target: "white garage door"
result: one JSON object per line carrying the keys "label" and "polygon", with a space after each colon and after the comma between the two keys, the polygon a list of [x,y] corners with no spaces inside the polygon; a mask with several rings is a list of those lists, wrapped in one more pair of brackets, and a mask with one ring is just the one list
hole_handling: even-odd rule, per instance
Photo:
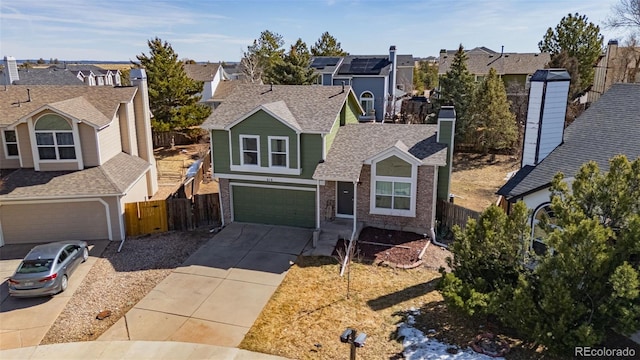
{"label": "white garage door", "polygon": [[45,203],[37,204],[13,204],[0,206],[0,222],[2,229],[4,244],[10,244],[47,242],[66,240],[78,240],[109,239],[105,205],[97,201],[87,201],[85,202]]}

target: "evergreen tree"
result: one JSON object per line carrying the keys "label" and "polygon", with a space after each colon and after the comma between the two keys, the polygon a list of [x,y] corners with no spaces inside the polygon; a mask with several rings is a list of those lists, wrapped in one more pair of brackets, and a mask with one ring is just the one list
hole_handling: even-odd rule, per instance
{"label": "evergreen tree", "polygon": [[420,94],[426,89],[435,89],[438,85],[438,68],[435,64],[431,64],[427,61],[420,61],[417,67],[414,67],[413,71],[414,75],[413,79],[414,83],[414,88]]}
{"label": "evergreen tree", "polygon": [[339,43],[336,38],[329,34],[329,32],[324,32],[321,36],[311,48],[311,54],[314,56],[344,56],[349,55],[341,47],[340,41]]}
{"label": "evergreen tree", "polygon": [[440,101],[441,105],[451,104],[455,106],[457,118],[456,121],[456,142],[464,142],[472,137],[475,130],[471,128],[469,112],[473,99],[475,85],[473,76],[469,72],[466,65],[467,56],[461,43],[455,55],[449,71],[440,79]]}
{"label": "evergreen tree", "polygon": [[478,135],[474,140],[478,148],[484,152],[490,149],[499,150],[513,148],[518,138],[518,131],[515,116],[511,111],[503,81],[499,77],[495,69],[491,68],[489,74],[477,89],[470,115],[471,121],[471,128],[476,130]]}
{"label": "evergreen tree", "polygon": [[602,52],[603,46],[603,37],[600,33],[600,27],[588,21],[587,16],[576,13],[574,15],[570,14],[562,18],[559,24],[553,29],[549,27],[543,39],[538,45],[541,52],[549,52],[552,58],[565,51],[569,57],[573,57],[577,59],[579,63],[578,70],[580,74],[580,88],[585,89],[593,83],[594,75],[594,65]]}
{"label": "evergreen tree", "polygon": [[145,69],[147,74],[150,109],[153,114],[152,123],[153,131],[185,130],[190,127],[199,125],[211,114],[211,108],[199,102],[204,83],[190,79],[186,74],[182,62],[178,60],[178,55],[169,43],[157,37],[148,41],[149,55],[143,53],[136,56],[139,62],[134,64]]}
{"label": "evergreen tree", "polygon": [[310,66],[310,60],[311,56],[306,44],[299,38],[295,44],[291,46],[289,53],[285,55],[283,60],[275,64],[273,75],[273,84],[296,85],[309,85],[314,83],[317,76],[318,76]]}
{"label": "evergreen tree", "polygon": [[589,162],[581,167],[570,186],[560,173],[553,178],[551,189],[551,209],[554,216],[554,224],[544,223],[548,236],[545,240],[550,250],[540,256],[523,250],[528,248],[528,234],[526,209],[522,203],[517,203],[509,216],[510,222],[494,206],[485,211],[478,222],[470,221],[464,231],[455,230],[456,239],[452,247],[453,258],[449,263],[453,272],[444,275],[440,286],[445,300],[452,308],[463,309],[468,314],[494,316],[505,325],[514,329],[529,341],[541,344],[553,352],[573,354],[574,346],[594,346],[601,343],[610,328],[627,335],[640,329],[640,157],[631,162],[622,154],[610,160],[608,173],[602,173],[595,162]]}

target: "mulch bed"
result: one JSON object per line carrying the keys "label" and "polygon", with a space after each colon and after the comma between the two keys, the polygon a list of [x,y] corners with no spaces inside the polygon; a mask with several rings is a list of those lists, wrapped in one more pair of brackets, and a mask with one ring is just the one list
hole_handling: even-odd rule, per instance
{"label": "mulch bed", "polygon": [[[418,264],[420,255],[423,250],[430,240],[419,234],[409,232],[383,229],[371,227],[366,227],[361,231],[356,245],[355,258],[359,258],[366,261],[370,261],[377,264],[384,263],[395,266],[408,267]],[[333,255],[344,254],[346,245],[349,241],[339,241]],[[382,245],[372,244],[371,243],[387,244],[390,246]]]}

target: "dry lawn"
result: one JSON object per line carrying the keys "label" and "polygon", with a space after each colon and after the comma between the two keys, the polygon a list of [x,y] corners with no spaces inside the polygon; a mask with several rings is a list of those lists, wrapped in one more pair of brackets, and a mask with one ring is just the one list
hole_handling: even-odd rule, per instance
{"label": "dry lawn", "polygon": [[313,258],[305,257],[290,269],[289,273],[244,339],[240,347],[250,350],[273,354],[294,359],[331,359],[348,358],[349,346],[339,341],[339,336],[348,326],[368,334],[366,346],[358,350],[359,357],[363,359],[396,358],[403,348],[395,337],[396,325],[403,319],[402,312],[412,307],[418,308],[424,303],[439,302],[442,298],[434,288],[434,279],[440,276],[437,272],[423,268],[403,270],[352,263],[350,295],[347,299],[347,277],[340,278],[338,262],[332,258]]}
{"label": "dry lawn", "polygon": [[[424,267],[406,270],[356,263],[352,263],[349,297],[347,298],[348,279],[339,277],[339,267],[335,259],[327,257],[305,257],[292,267],[286,277],[240,345],[240,348],[297,359],[346,359],[349,355],[349,346],[338,341],[340,335],[348,326],[368,334],[366,346],[357,350],[359,359],[402,359],[402,347],[396,336],[397,323],[404,321],[409,309],[421,309],[421,314],[416,319],[418,328],[441,341],[465,348],[476,335],[489,330],[501,335],[503,331],[490,323],[471,320],[447,309],[439,292],[435,290],[440,274]],[[539,359],[557,359],[525,347],[518,339],[502,336],[513,348],[506,358],[510,360]]]}
{"label": "dry lawn", "polygon": [[455,195],[454,203],[475,211],[482,211],[492,204],[496,203],[498,197],[495,193],[506,181],[505,179],[508,173],[519,169],[520,162],[517,157],[510,155],[488,155],[464,153],[454,154],[453,167],[450,191]]}

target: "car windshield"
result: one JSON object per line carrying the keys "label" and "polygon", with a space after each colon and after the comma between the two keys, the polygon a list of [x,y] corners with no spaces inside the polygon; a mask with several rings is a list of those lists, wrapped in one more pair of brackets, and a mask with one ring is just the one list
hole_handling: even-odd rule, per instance
{"label": "car windshield", "polygon": [[53,263],[53,259],[39,259],[35,260],[26,260],[22,262],[17,271],[17,273],[23,274],[30,273],[35,273],[46,272],[50,270]]}

